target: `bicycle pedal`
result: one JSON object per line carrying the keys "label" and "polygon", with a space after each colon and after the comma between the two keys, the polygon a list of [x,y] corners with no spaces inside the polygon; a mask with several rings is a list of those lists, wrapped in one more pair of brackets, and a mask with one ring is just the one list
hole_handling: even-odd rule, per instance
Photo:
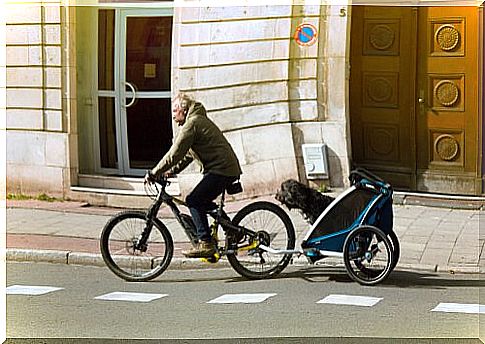
{"label": "bicycle pedal", "polygon": [[218,253],[217,253],[213,255],[213,256],[205,258],[201,258],[201,261],[208,263],[217,263],[220,258],[220,254]]}

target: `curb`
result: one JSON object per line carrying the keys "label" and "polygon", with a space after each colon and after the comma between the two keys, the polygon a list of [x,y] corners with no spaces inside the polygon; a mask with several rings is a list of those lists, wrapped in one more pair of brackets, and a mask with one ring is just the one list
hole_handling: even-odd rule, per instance
{"label": "curb", "polygon": [[[24,262],[47,263],[74,265],[79,265],[105,267],[106,265],[100,253],[98,254],[79,252],[66,251],[48,250],[20,249],[6,249],[6,262]],[[174,257],[171,261],[169,269],[187,269],[206,268],[210,266],[213,268],[229,268],[230,266],[227,260],[222,259],[216,264],[207,263],[197,259],[180,258]]]}
{"label": "curb", "polygon": [[[36,262],[75,265],[79,265],[105,267],[106,265],[103,260],[101,254],[86,253],[69,251],[47,250],[21,249],[6,249],[6,262]],[[402,270],[426,271],[430,272],[472,274],[485,274],[485,267],[481,267],[470,265],[446,266],[423,264],[398,263],[397,268]],[[206,269],[210,267],[211,269],[232,268],[226,259],[222,259],[216,264],[207,263],[197,259],[180,258],[176,257],[171,260],[169,268],[173,270],[194,269]],[[298,258],[294,257],[292,264],[294,266],[304,266],[311,267],[306,258],[300,257]],[[314,266],[343,267],[342,263],[329,262],[330,264],[317,264]]]}

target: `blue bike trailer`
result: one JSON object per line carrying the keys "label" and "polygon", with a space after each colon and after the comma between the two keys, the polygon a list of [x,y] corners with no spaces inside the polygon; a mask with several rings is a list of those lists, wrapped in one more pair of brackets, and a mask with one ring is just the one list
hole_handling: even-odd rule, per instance
{"label": "blue bike trailer", "polygon": [[369,225],[376,227],[387,233],[392,231],[393,224],[392,201],[392,191],[388,185],[365,178],[361,178],[331,203],[319,217],[310,229],[302,243],[302,248],[308,257],[322,258],[325,256],[341,256],[346,238],[351,231],[360,226]]}

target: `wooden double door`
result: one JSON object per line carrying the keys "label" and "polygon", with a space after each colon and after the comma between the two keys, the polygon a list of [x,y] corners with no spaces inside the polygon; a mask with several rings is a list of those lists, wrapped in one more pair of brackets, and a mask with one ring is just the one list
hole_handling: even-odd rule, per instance
{"label": "wooden double door", "polygon": [[396,188],[441,193],[464,194],[481,194],[481,166],[479,96],[479,9],[475,7],[390,7],[354,6],[352,10],[350,90],[350,120],[352,139],[352,165],[365,167],[375,172],[391,182]]}

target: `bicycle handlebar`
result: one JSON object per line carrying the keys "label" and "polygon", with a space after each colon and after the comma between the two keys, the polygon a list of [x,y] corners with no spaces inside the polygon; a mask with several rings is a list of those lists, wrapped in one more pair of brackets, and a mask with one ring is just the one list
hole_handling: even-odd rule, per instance
{"label": "bicycle handlebar", "polygon": [[163,186],[167,186],[170,182],[168,181],[168,177],[167,177],[163,174],[159,176],[154,175],[150,170],[147,170],[146,175],[147,176],[149,176],[149,178],[145,177],[145,183],[157,183]]}

